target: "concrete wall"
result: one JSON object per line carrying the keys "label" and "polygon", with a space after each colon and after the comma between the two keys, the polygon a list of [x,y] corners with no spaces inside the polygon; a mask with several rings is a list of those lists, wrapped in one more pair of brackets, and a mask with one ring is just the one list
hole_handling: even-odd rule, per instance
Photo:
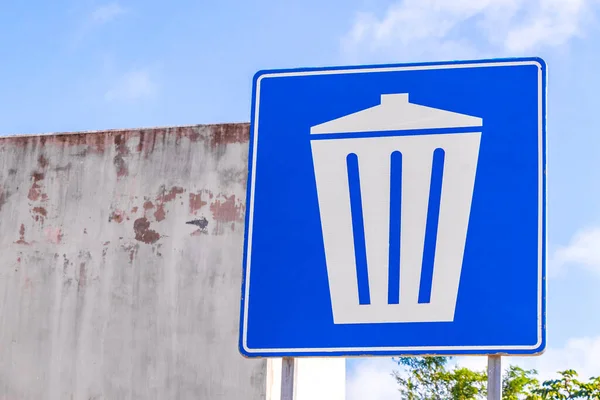
{"label": "concrete wall", "polygon": [[0,400],[233,399],[264,399],[266,392],[266,361],[242,359],[237,349],[248,132],[247,124],[223,125],[6,138],[0,138]]}
{"label": "concrete wall", "polygon": [[[248,124],[214,125],[0,138],[0,400],[58,400],[185,399],[230,400],[279,399],[281,360],[248,360],[239,355],[237,348],[247,167]],[[296,400],[343,400],[345,396],[345,361],[341,359],[303,359],[298,361]]]}

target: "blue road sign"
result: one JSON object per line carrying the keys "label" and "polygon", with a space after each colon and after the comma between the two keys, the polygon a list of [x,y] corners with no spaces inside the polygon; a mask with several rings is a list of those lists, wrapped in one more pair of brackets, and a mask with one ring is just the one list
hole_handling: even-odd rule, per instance
{"label": "blue road sign", "polygon": [[524,58],[440,63],[262,71],[254,76],[240,330],[240,352],[247,357],[464,354],[539,354],[545,347],[545,152],[546,66],[540,58]]}

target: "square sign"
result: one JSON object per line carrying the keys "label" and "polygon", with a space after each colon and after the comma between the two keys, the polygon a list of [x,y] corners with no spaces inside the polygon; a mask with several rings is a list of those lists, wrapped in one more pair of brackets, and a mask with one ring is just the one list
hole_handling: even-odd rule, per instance
{"label": "square sign", "polygon": [[240,352],[247,357],[464,354],[540,354],[545,347],[545,151],[546,65],[539,58],[400,65],[261,71],[254,78],[240,330]]}

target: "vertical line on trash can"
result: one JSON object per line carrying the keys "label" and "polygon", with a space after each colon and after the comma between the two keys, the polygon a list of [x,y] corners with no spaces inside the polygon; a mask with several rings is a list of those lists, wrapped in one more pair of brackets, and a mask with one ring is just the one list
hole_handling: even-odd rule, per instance
{"label": "vertical line on trash can", "polygon": [[389,228],[388,285],[388,304],[399,304],[400,298],[400,254],[401,250],[400,245],[401,226],[402,166],[402,154],[398,151],[393,151],[390,157],[390,191]]}
{"label": "vertical line on trash can", "polygon": [[370,304],[370,292],[369,288],[366,250],[362,204],[358,157],[355,153],[350,153],[347,157],[347,169],[353,232],[355,256],[358,290],[359,304]]}
{"label": "vertical line on trash can", "polygon": [[436,245],[442,187],[445,153],[443,149],[439,148],[434,151],[433,156],[427,217],[420,282],[418,301],[420,303],[429,303],[431,298],[432,281],[433,277]]}

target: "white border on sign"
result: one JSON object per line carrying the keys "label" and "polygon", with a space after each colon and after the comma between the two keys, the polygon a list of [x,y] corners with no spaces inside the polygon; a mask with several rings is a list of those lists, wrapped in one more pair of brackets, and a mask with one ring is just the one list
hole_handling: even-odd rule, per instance
{"label": "white border on sign", "polygon": [[[413,351],[417,352],[462,351],[475,351],[532,350],[538,348],[543,342],[543,311],[542,307],[543,297],[543,251],[544,247],[543,214],[544,201],[543,140],[544,121],[543,108],[543,67],[539,62],[531,60],[502,62],[470,63],[462,64],[458,63],[388,67],[372,67],[366,68],[301,71],[266,73],[258,78],[256,84],[256,99],[254,115],[254,133],[252,163],[252,172],[250,192],[250,203],[248,207],[249,216],[247,229],[245,290],[242,341],[243,348],[248,353],[296,353],[294,354],[325,352],[380,352],[393,351],[404,352]],[[538,236],[539,240],[538,249],[538,324],[537,341],[536,345],[514,346],[419,346],[397,347],[390,346],[378,347],[344,347],[322,348],[281,348],[251,349],[247,347],[247,333],[250,284],[252,237],[254,206],[254,196],[257,154],[260,90],[261,81],[266,78],[320,75],[389,72],[444,69],[523,66],[524,65],[534,65],[538,67],[538,180],[539,184],[538,197]]]}

